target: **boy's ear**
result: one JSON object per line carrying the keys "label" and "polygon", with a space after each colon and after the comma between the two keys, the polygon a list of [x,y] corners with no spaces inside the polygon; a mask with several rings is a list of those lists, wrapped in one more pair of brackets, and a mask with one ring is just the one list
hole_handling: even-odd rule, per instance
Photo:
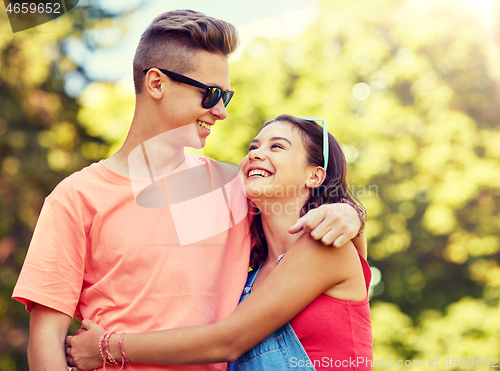
{"label": "boy's ear", "polygon": [[321,167],[317,166],[317,167],[312,168],[308,178],[307,178],[306,182],[306,186],[309,188],[316,188],[320,186],[324,181],[326,177],[326,171]]}
{"label": "boy's ear", "polygon": [[159,72],[153,69],[152,69],[147,72],[145,79],[146,89],[150,95],[153,99],[160,99],[163,95],[163,86],[161,76]]}

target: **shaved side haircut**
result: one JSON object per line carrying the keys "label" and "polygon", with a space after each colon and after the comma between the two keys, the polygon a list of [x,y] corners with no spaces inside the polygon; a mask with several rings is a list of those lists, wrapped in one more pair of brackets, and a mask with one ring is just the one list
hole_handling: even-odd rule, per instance
{"label": "shaved side haircut", "polygon": [[227,56],[236,50],[238,43],[238,36],[236,28],[229,23],[215,18],[209,17],[202,13],[190,10],[176,10],[161,14],[149,25],[142,35],[133,60],[133,75],[136,94],[141,92],[144,79],[143,69],[155,67],[167,69],[182,74],[186,73],[195,68],[195,55],[197,51],[203,50],[213,53],[217,53]]}

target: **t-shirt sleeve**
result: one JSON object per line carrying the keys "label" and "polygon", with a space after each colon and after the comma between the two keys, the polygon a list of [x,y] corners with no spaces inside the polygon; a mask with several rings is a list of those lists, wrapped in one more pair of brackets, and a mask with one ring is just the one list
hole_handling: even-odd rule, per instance
{"label": "t-shirt sleeve", "polygon": [[83,224],[63,205],[49,196],[45,201],[34,232],[25,261],[13,293],[13,298],[25,304],[27,310],[31,312],[32,302],[37,303],[59,311],[73,317],[81,293],[85,264],[86,239]]}

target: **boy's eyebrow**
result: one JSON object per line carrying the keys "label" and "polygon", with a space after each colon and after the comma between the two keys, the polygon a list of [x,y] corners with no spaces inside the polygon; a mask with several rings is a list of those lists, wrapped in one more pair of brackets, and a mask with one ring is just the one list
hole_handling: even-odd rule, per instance
{"label": "boy's eyebrow", "polygon": [[[292,146],[292,144],[289,139],[288,139],[284,137],[273,137],[269,140],[273,141],[276,140],[283,140],[287,142]],[[261,142],[257,139],[253,139],[249,144],[255,143],[259,144]]]}
{"label": "boy's eyebrow", "polygon": [[[223,87],[216,83],[208,83],[204,85],[215,87],[214,86],[221,89],[221,90],[225,91],[225,89]],[[229,87],[228,89],[230,89]]]}

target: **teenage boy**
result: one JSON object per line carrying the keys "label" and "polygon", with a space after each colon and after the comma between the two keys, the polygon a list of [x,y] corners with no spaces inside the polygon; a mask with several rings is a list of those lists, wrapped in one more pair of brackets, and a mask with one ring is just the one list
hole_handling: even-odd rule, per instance
{"label": "teenage boy", "polygon": [[[246,279],[250,254],[249,221],[246,217],[231,228],[208,238],[185,245],[180,243],[171,207],[149,208],[140,206],[132,190],[130,155],[135,149],[148,147],[155,159],[146,159],[145,167],[150,169],[150,162],[156,161],[156,174],[170,174],[213,163],[212,159],[195,157],[184,152],[184,148],[194,137],[185,135],[191,128],[197,132],[196,139],[202,148],[215,122],[227,118],[226,106],[230,101],[228,57],[237,47],[237,33],[232,25],[197,12],[183,10],[167,12],[157,17],[142,35],[133,62],[136,97],[135,113],[129,133],[122,147],[111,157],[73,174],[61,182],[46,199],[37,224],[23,268],[13,294],[14,298],[26,304],[31,316],[28,356],[31,370],[67,371],[64,342],[72,316],[91,319],[107,329],[119,332],[142,332],[217,322],[227,316],[236,306]],[[311,231],[329,245],[340,235],[337,241],[340,246],[356,234],[360,226],[357,214],[347,205],[337,205],[343,213],[334,212],[330,205],[305,217],[294,229],[299,230],[303,222],[316,230]],[[204,365],[176,367],[127,365],[127,370],[223,370],[226,365]],[[167,140],[151,141],[166,134]],[[324,210],[330,210],[326,219],[321,216]],[[198,186],[191,183],[186,188]]]}

